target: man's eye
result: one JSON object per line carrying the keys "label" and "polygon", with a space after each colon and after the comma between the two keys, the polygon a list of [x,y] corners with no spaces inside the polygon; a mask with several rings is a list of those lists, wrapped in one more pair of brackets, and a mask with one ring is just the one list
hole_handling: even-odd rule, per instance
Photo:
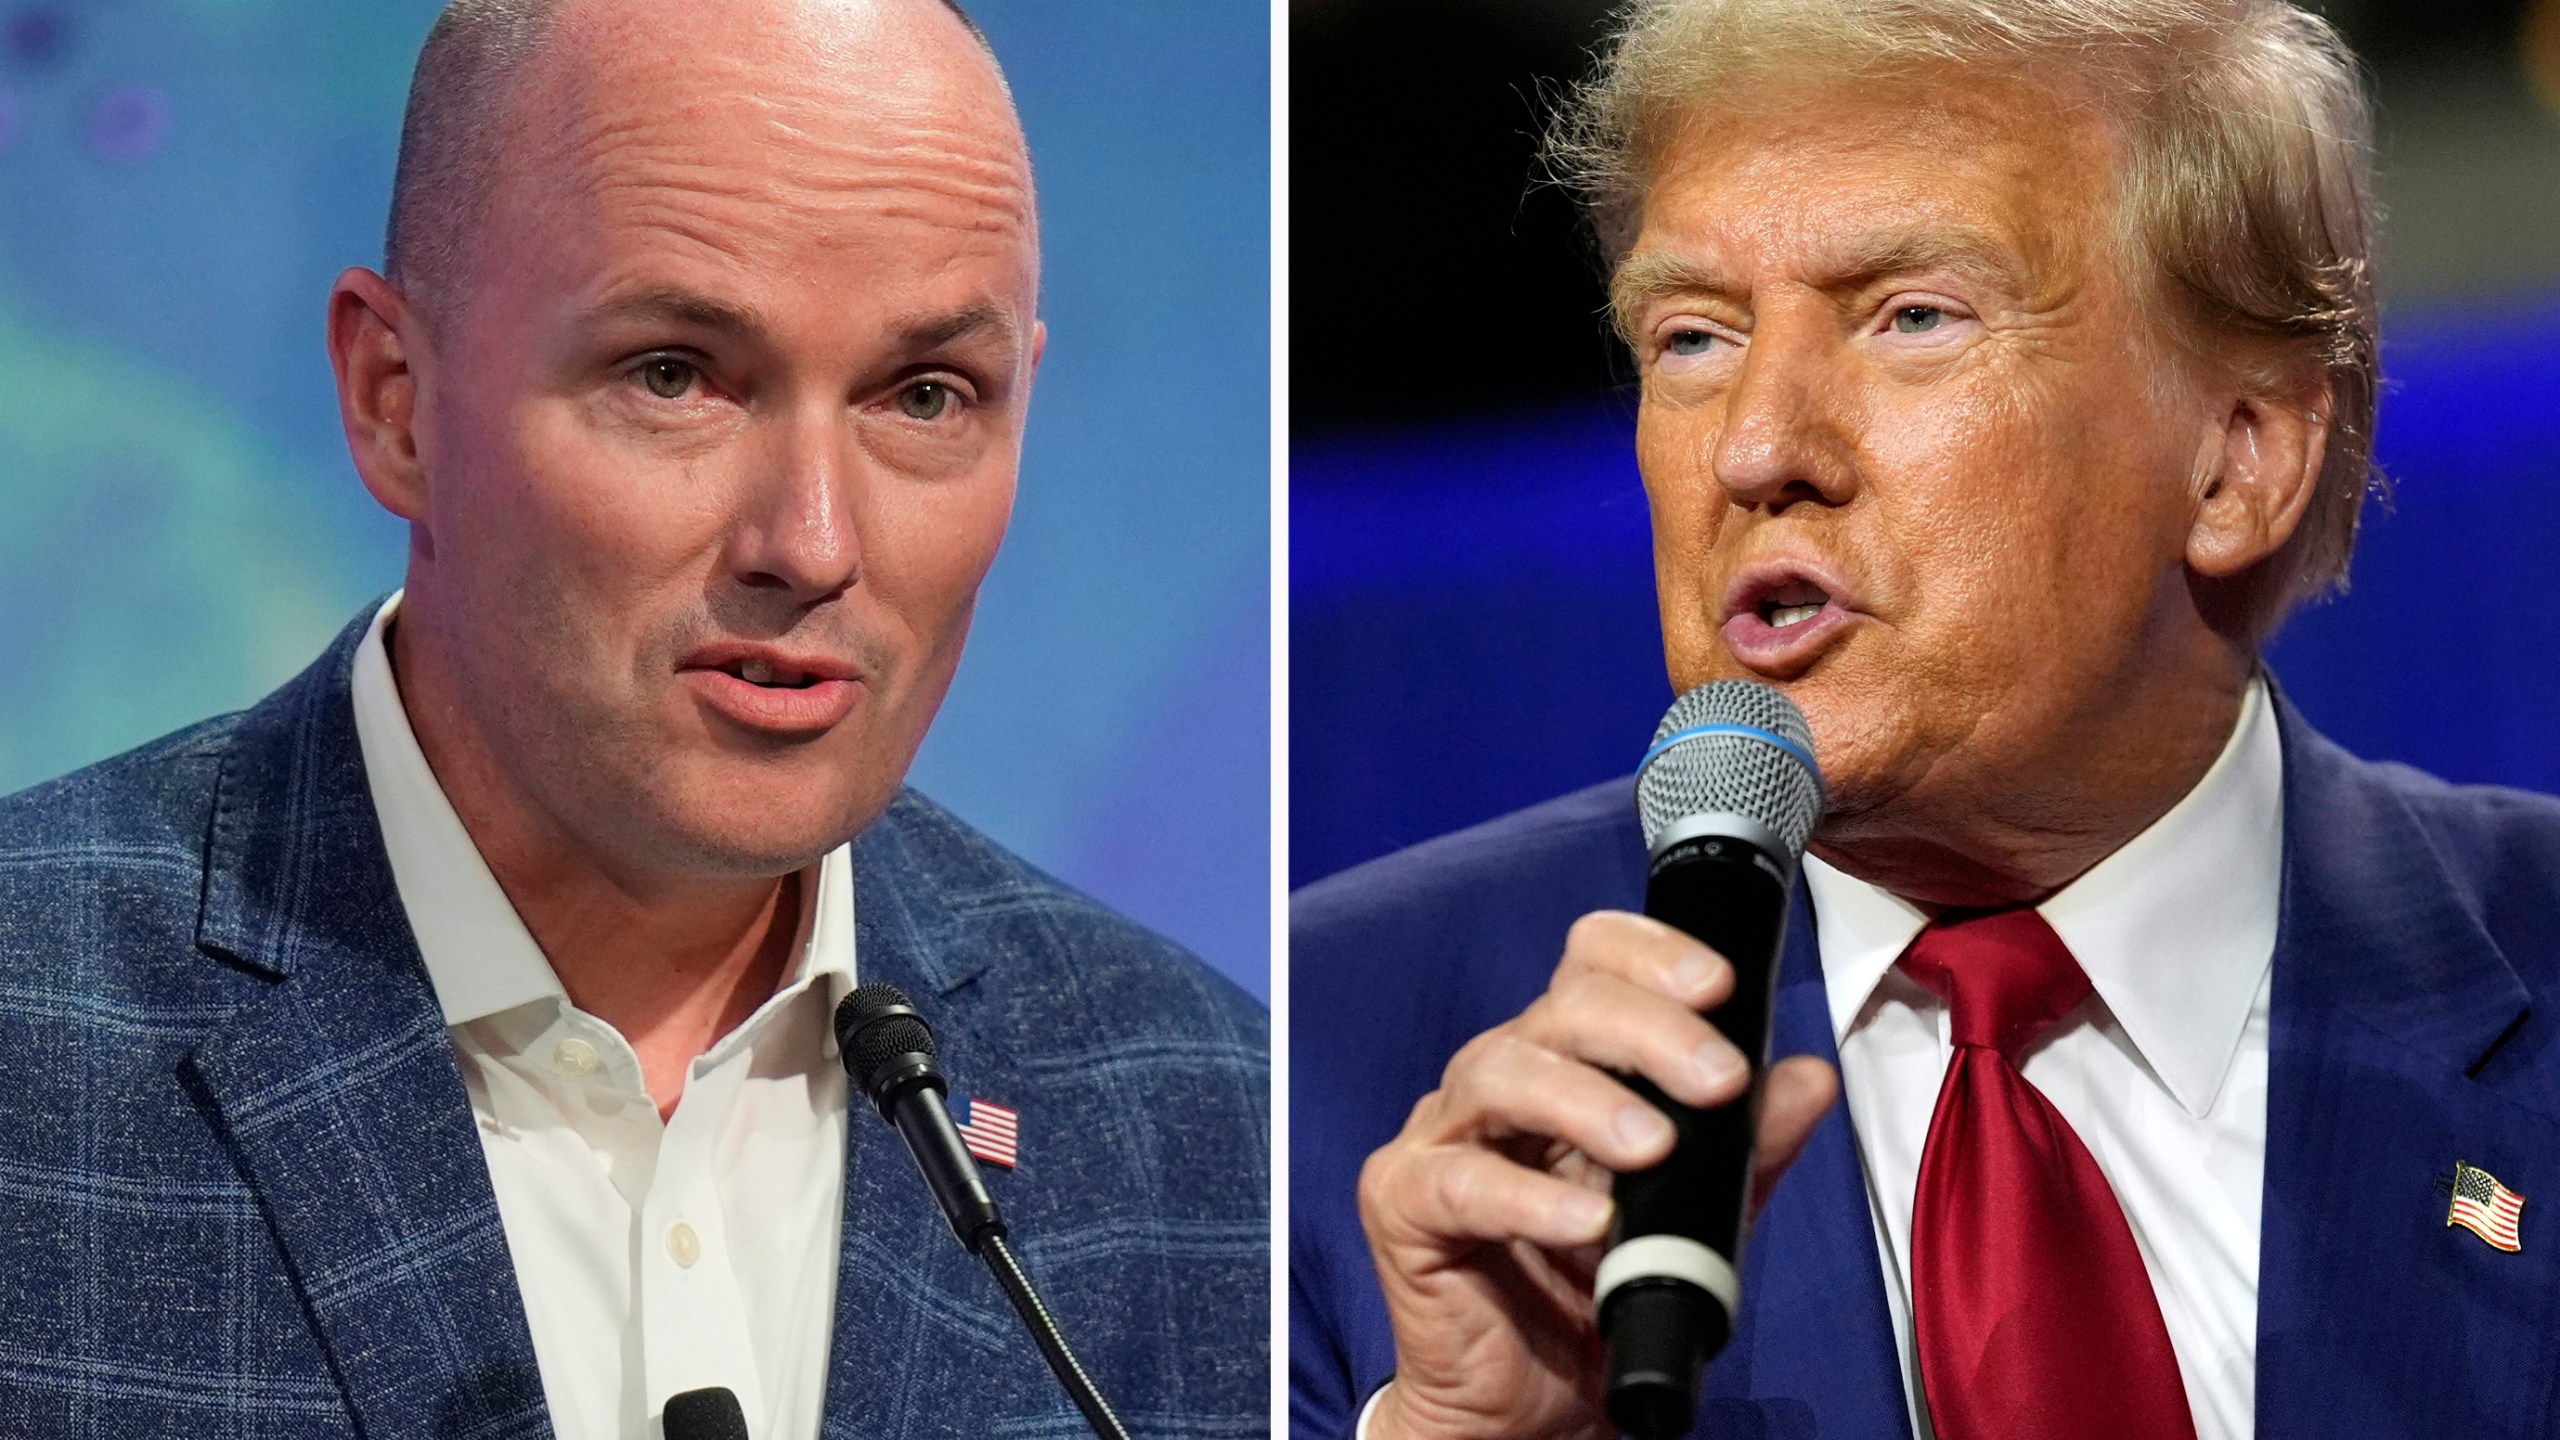
{"label": "man's eye", "polygon": [[1923,334],[1939,328],[1946,318],[1945,312],[1939,307],[1917,305],[1901,307],[1895,311],[1891,323],[1896,333],[1911,334]]}
{"label": "man's eye", "polygon": [[1682,330],[1671,335],[1665,347],[1668,353],[1684,357],[1701,355],[1709,349],[1717,338],[1712,333],[1699,330]]}
{"label": "man's eye", "polygon": [[694,365],[678,359],[660,358],[645,363],[638,372],[642,382],[651,393],[662,399],[671,400],[683,398],[693,387],[700,373]]}
{"label": "man's eye", "polygon": [[951,386],[939,382],[925,381],[910,386],[899,393],[898,404],[902,412],[911,418],[926,421],[938,420],[948,414],[956,400]]}

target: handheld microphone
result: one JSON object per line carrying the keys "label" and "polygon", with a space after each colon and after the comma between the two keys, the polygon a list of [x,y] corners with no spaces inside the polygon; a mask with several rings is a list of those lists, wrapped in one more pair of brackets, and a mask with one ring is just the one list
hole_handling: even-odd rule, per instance
{"label": "handheld microphone", "polygon": [[840,1005],[833,1020],[841,1054],[852,1082],[899,1131],[952,1230],[966,1249],[985,1260],[1056,1376],[1096,1434],[1106,1440],[1129,1440],[1128,1433],[1067,1345],[1066,1338],[1009,1246],[1007,1227],[943,1102],[949,1085],[936,1066],[937,1041],[904,992],[891,985],[871,984],[857,987]]}
{"label": "handheld microphone", "polygon": [[1605,1402],[1611,1422],[1638,1440],[1667,1440],[1692,1428],[1700,1371],[1727,1341],[1740,1299],[1739,1267],[1766,1048],[1789,898],[1803,852],[1823,809],[1824,795],[1808,726],[1794,704],[1771,686],[1723,680],[1694,688],[1672,705],[1639,769],[1637,801],[1651,859],[1644,911],[1716,949],[1734,968],[1734,991],[1714,1017],[1719,1028],[1756,1066],[1745,1095],[1729,1106],[1703,1110],[1674,1101],[1641,1075],[1622,1078],[1673,1121],[1677,1138],[1671,1155],[1648,1170],[1623,1174],[1614,1182],[1618,1219],[1594,1284],[1599,1328],[1608,1351]]}
{"label": "handheld microphone", "polygon": [[662,1433],[666,1440],[749,1440],[749,1431],[741,1405],[734,1392],[725,1387],[710,1387],[677,1393],[669,1397],[662,1412]]}

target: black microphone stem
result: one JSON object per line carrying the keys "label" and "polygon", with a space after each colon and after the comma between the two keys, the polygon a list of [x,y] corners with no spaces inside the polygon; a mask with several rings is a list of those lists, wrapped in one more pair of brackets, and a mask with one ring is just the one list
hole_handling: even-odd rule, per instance
{"label": "black microphone stem", "polygon": [[1005,1221],[943,1103],[948,1085],[936,1067],[937,1041],[906,995],[890,985],[872,984],[856,988],[839,1006],[834,1023],[849,1078],[900,1134],[951,1229],[964,1248],[984,1259],[1054,1374],[1100,1440],[1131,1440],[1127,1431],[1069,1347],[1059,1326],[1009,1245]]}
{"label": "black microphone stem", "polygon": [[1070,1349],[1061,1330],[1014,1255],[1002,1231],[989,1234],[979,1250],[1054,1373],[1083,1414],[1092,1430],[1104,1440],[1129,1440],[1129,1434]]}

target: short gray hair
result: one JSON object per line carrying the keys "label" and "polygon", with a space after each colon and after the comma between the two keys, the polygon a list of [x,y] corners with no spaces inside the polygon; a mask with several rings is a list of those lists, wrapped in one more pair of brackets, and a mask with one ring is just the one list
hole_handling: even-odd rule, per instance
{"label": "short gray hair", "polygon": [[2201,335],[2251,338],[2322,373],[2330,389],[2327,451],[2314,495],[2292,540],[2248,577],[2244,602],[2256,635],[2270,633],[2294,604],[2343,589],[2364,497],[2377,483],[2371,454],[2379,387],[2378,324],[2370,257],[2379,221],[2372,194],[2372,113],[2353,57],[2327,22],[2281,0],[1634,0],[1621,13],[1596,75],[1574,91],[1547,138],[1551,171],[1582,194],[1613,268],[1631,246],[1654,170],[1681,123],[1763,82],[1973,65],[1994,66],[2031,78],[2079,80],[2123,135],[2122,218],[2132,248],[2190,300]]}
{"label": "short gray hair", "polygon": [[472,238],[479,233],[500,157],[502,118],[515,80],[548,31],[560,0],[451,0],[431,28],[414,71],[407,100],[384,248],[385,276],[413,294],[440,298],[461,274]]}
{"label": "short gray hair", "polygon": [[[515,80],[539,50],[564,0],[451,0],[430,30],[414,70],[406,106],[384,248],[384,275],[413,294],[439,298],[460,279],[492,191],[501,151],[502,118]],[[956,0],[941,2],[994,61],[984,33]]]}

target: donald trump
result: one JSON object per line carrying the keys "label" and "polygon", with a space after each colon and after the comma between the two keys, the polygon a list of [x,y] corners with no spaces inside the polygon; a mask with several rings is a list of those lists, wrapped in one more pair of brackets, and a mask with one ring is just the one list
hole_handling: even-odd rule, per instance
{"label": "donald trump", "polygon": [[[1736,1332],[1708,1375],[1703,1435],[2174,1437],[2548,1433],[2554,1244],[2446,1223],[2457,1184],[2531,1196],[2560,1180],[2551,990],[2560,982],[2560,805],[2361,762],[2326,742],[2287,704],[2259,649],[2291,609],[2343,583],[2368,479],[2377,387],[2369,117],[2350,59],[2323,21],[2272,0],[1639,0],[1558,129],[1553,153],[1589,201],[1642,392],[1635,442],[1653,517],[1661,623],[1673,687],[1741,677],[1780,686],[1808,716],[1831,799],[1797,890],[1758,1135],[1766,1203],[1747,1251]],[[1690,1105],[1732,1104],[1753,1065],[1714,1025],[1734,977],[1721,956],[1638,914],[1646,856],[1622,782],[1556,801],[1326,881],[1296,899],[1294,981],[1302,994],[1359,986],[1362,1004],[1296,1036],[1292,1391],[1301,1435],[1604,1435],[1591,1291],[1613,1175],[1661,1161],[1672,1127],[1618,1078],[1636,1072]]]}

